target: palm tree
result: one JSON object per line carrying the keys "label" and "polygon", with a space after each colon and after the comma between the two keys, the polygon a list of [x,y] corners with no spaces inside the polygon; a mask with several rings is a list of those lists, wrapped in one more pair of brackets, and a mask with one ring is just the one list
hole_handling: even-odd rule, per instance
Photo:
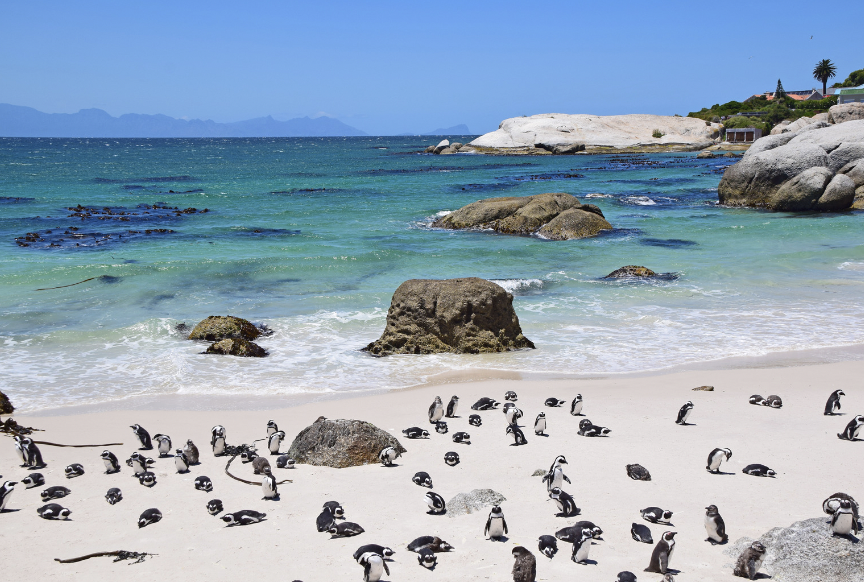
{"label": "palm tree", "polygon": [[823,90],[822,94],[824,98],[827,91],[827,80],[836,76],[836,68],[830,59],[824,59],[819,61],[813,71],[813,75],[815,79],[821,81],[823,85]]}

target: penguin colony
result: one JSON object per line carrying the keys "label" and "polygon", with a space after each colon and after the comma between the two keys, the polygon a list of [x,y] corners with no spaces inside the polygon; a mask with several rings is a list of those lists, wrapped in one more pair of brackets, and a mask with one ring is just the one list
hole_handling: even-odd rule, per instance
{"label": "penguin colony", "polygon": [[[537,539],[540,555],[551,560],[557,555],[559,541],[571,544],[571,560],[577,564],[589,564],[592,540],[602,540],[602,529],[590,521],[579,521],[550,535],[542,535]],[[125,463],[142,486],[153,487],[157,484],[156,475],[150,469],[157,462],[139,451],[157,450],[159,458],[171,457],[172,440],[168,435],[158,434],[151,438],[147,430],[138,424],[130,426],[140,446]],[[573,483],[565,473],[566,457],[558,455],[542,478],[549,499],[557,508],[557,517],[572,517],[582,514],[574,498],[562,488]],[[830,516],[830,529],[835,536],[859,535],[859,505],[850,495],[838,491],[823,501],[823,511]],[[376,582],[390,572],[388,564],[395,553],[391,548],[375,544],[364,544],[352,556],[362,568],[364,582]],[[327,501],[316,521],[317,532],[327,532],[333,538],[358,536],[366,531],[359,525],[345,520],[345,509],[336,501]],[[677,532],[669,530],[661,533],[644,571],[662,574],[670,581],[675,570],[670,565],[675,549]],[[39,492],[44,504],[36,510],[37,516],[47,520],[68,520],[73,511],[54,501],[62,500],[73,493],[68,487],[53,485]],[[437,564],[437,554],[454,550],[453,546],[436,536],[421,536],[407,545],[408,551],[416,553],[419,566],[433,570]],[[224,513],[222,500],[212,499],[201,505],[210,515],[217,516],[229,527],[256,524],[266,519],[266,513],[247,509]],[[243,453],[242,462],[252,464],[254,473],[261,475],[262,500],[278,500],[277,480],[267,459],[253,450]],[[518,422],[525,415],[514,403],[519,399],[514,391],[504,394],[504,433],[513,446],[526,445],[527,440]],[[733,574],[740,577],[756,579],[768,549],[756,540],[736,559]],[[536,558],[528,548],[517,546],[511,551],[515,561],[512,573],[514,582],[533,582],[536,578]],[[433,480],[428,472],[418,471],[412,478],[413,483],[426,489],[424,499],[429,515],[445,515],[447,510],[444,498],[433,490]],[[30,437],[14,436],[14,446],[24,468],[41,470],[46,464],[36,443]],[[428,420],[439,434],[447,434],[447,424],[441,418],[456,419],[459,399],[454,395],[446,406],[437,396],[428,411]],[[716,504],[705,506],[704,524],[708,542],[713,545],[727,543],[726,525]],[[495,505],[489,512],[482,535],[491,541],[506,541],[510,532],[502,506]],[[294,461],[279,452],[286,435],[271,419],[267,424],[266,446],[270,455],[278,455],[277,468],[294,468]],[[175,449],[173,457],[177,473],[183,474],[199,463],[199,451],[191,439],[183,447]],[[641,520],[670,528],[673,511],[658,507],[639,509]],[[721,465],[733,457],[730,449],[717,447],[708,454],[706,469],[711,474],[735,474],[721,472]],[[837,436],[840,440],[857,441],[864,423],[864,415],[855,415]],[[211,450],[216,457],[226,454],[226,428],[218,424],[211,431]],[[587,437],[609,437],[612,431],[583,418],[579,422],[579,435]],[[655,544],[652,532],[645,523],[633,522],[630,536],[638,543]],[[100,456],[106,474],[120,473],[123,467],[114,452],[105,449]],[[164,514],[157,508],[148,508],[139,515],[138,529],[161,522]],[[753,463],[745,466],[741,473],[754,476],[776,478],[777,472],[763,464]],[[6,510],[17,483],[8,480],[0,484],[0,512]],[[834,390],[825,404],[824,416],[839,415],[842,390]],[[781,397],[753,395],[749,403],[774,408],[782,408]],[[401,455],[394,447],[386,447],[378,455],[383,466],[394,466]],[[43,473],[34,472],[20,480],[26,489],[44,487],[46,483]],[[682,426],[693,426],[688,420],[695,407],[689,400],[678,411],[675,422]],[[651,480],[650,474],[641,464],[626,465],[627,473],[635,480]],[[470,407],[477,411],[494,411],[501,403],[491,398],[483,397]],[[211,493],[215,487],[209,477],[201,475],[193,479],[194,490]],[[547,415],[540,411],[534,421],[534,436],[547,436]],[[429,439],[430,433],[419,426],[401,431],[409,439]],[[74,463],[64,468],[67,480],[86,474],[84,464]],[[108,504],[114,505],[123,501],[122,489],[113,487],[104,495]],[[584,403],[581,393],[571,401],[569,411],[572,416],[582,416]],[[453,442],[470,445],[470,434],[460,431],[452,435]],[[443,463],[452,467],[460,463],[458,452],[447,452]],[[557,409],[568,403],[556,398],[546,398],[544,406]],[[628,570],[618,574],[618,582],[636,581],[637,576]],[[479,427],[482,423],[480,415],[470,414],[469,424]]]}

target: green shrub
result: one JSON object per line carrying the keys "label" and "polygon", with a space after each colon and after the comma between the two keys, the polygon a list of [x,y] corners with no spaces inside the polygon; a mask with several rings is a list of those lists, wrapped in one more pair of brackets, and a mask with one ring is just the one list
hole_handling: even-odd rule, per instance
{"label": "green shrub", "polygon": [[662,138],[665,134],[660,131],[659,129],[655,129],[652,134],[652,137],[657,138],[657,139]]}
{"label": "green shrub", "polygon": [[851,72],[844,82],[840,83],[836,83],[831,86],[835,88],[844,87],[856,87],[864,84],[864,69],[859,69]]}

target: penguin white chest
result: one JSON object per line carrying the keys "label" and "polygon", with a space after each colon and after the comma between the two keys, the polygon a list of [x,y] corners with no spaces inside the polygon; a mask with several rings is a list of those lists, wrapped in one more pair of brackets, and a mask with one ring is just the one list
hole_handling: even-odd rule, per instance
{"label": "penguin white chest", "polygon": [[370,559],[368,563],[369,565],[368,574],[366,580],[369,582],[376,582],[380,581],[383,575],[384,570],[383,569],[382,562],[378,559]]}
{"label": "penguin white chest", "polygon": [[832,526],[833,531],[838,534],[843,535],[849,534],[853,528],[853,517],[851,513],[841,513],[836,518]]}
{"label": "penguin white chest", "polygon": [[546,427],[546,422],[545,418],[541,418],[536,421],[535,426],[535,432],[541,433],[545,431]]}
{"label": "penguin white chest", "polygon": [[[704,522],[705,527],[708,537],[718,542],[722,542],[724,540],[717,534],[717,525],[713,517],[706,516]],[[671,555],[671,549],[670,552]]]}
{"label": "penguin white chest", "polygon": [[499,518],[492,518],[489,528],[489,537],[501,537],[504,535],[503,524],[503,519]]}
{"label": "penguin white chest", "polygon": [[576,415],[580,414],[583,407],[583,403],[584,402],[580,401],[573,405],[572,409],[571,414]]}
{"label": "penguin white chest", "polygon": [[575,562],[582,562],[587,561],[591,544],[591,540],[589,539],[584,541],[576,552],[574,558]]}
{"label": "penguin white chest", "polygon": [[682,417],[682,422],[686,423],[692,411],[692,408],[689,408],[684,411],[684,413]]}

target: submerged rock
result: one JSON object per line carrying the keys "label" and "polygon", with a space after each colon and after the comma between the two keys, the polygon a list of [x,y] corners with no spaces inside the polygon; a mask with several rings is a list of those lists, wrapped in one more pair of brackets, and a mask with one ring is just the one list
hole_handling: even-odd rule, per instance
{"label": "submerged rock", "polygon": [[616,270],[604,277],[605,279],[626,278],[645,278],[656,277],[657,273],[652,270],[642,266],[628,265]]}
{"label": "submerged rock", "polygon": [[15,409],[8,397],[0,390],[0,413],[5,414],[12,414]]}
{"label": "submerged rock", "polygon": [[464,278],[444,280],[431,280],[417,279],[404,282],[394,293],[388,313],[386,327],[381,337],[363,349],[374,355],[449,353],[482,353],[499,352],[525,348],[534,348],[534,344],[523,336],[519,321],[512,304],[513,296],[497,284],[478,278]]}
{"label": "submerged rock", "polygon": [[491,489],[476,489],[466,493],[459,493],[446,503],[448,517],[452,518],[461,515],[465,515],[480,511],[486,508],[498,505],[507,500],[503,495]]}
{"label": "submerged rock", "polygon": [[432,226],[436,228],[455,229],[472,229],[491,230],[505,234],[528,235],[535,234],[554,240],[566,240],[595,236],[603,230],[612,230],[612,225],[606,221],[601,210],[597,206],[590,204],[583,204],[574,196],[564,193],[547,193],[532,196],[489,198],[472,203],[436,220]]}
{"label": "submerged rock", "polygon": [[344,419],[334,420],[319,417],[314,423],[301,431],[295,438],[286,454],[298,463],[339,468],[379,463],[379,454],[387,446],[393,447],[400,453],[407,452],[397,439],[388,433],[365,421]]}
{"label": "submerged rock", "polygon": [[228,338],[216,342],[210,345],[204,353],[209,354],[229,355],[243,357],[264,357],[268,355],[266,351],[256,343],[244,339],[234,338]]}
{"label": "submerged rock", "polygon": [[228,315],[229,316],[210,316],[196,325],[188,337],[191,340],[197,340],[216,341],[231,338],[242,339],[252,341],[261,335],[261,331],[248,321],[244,319]]}

